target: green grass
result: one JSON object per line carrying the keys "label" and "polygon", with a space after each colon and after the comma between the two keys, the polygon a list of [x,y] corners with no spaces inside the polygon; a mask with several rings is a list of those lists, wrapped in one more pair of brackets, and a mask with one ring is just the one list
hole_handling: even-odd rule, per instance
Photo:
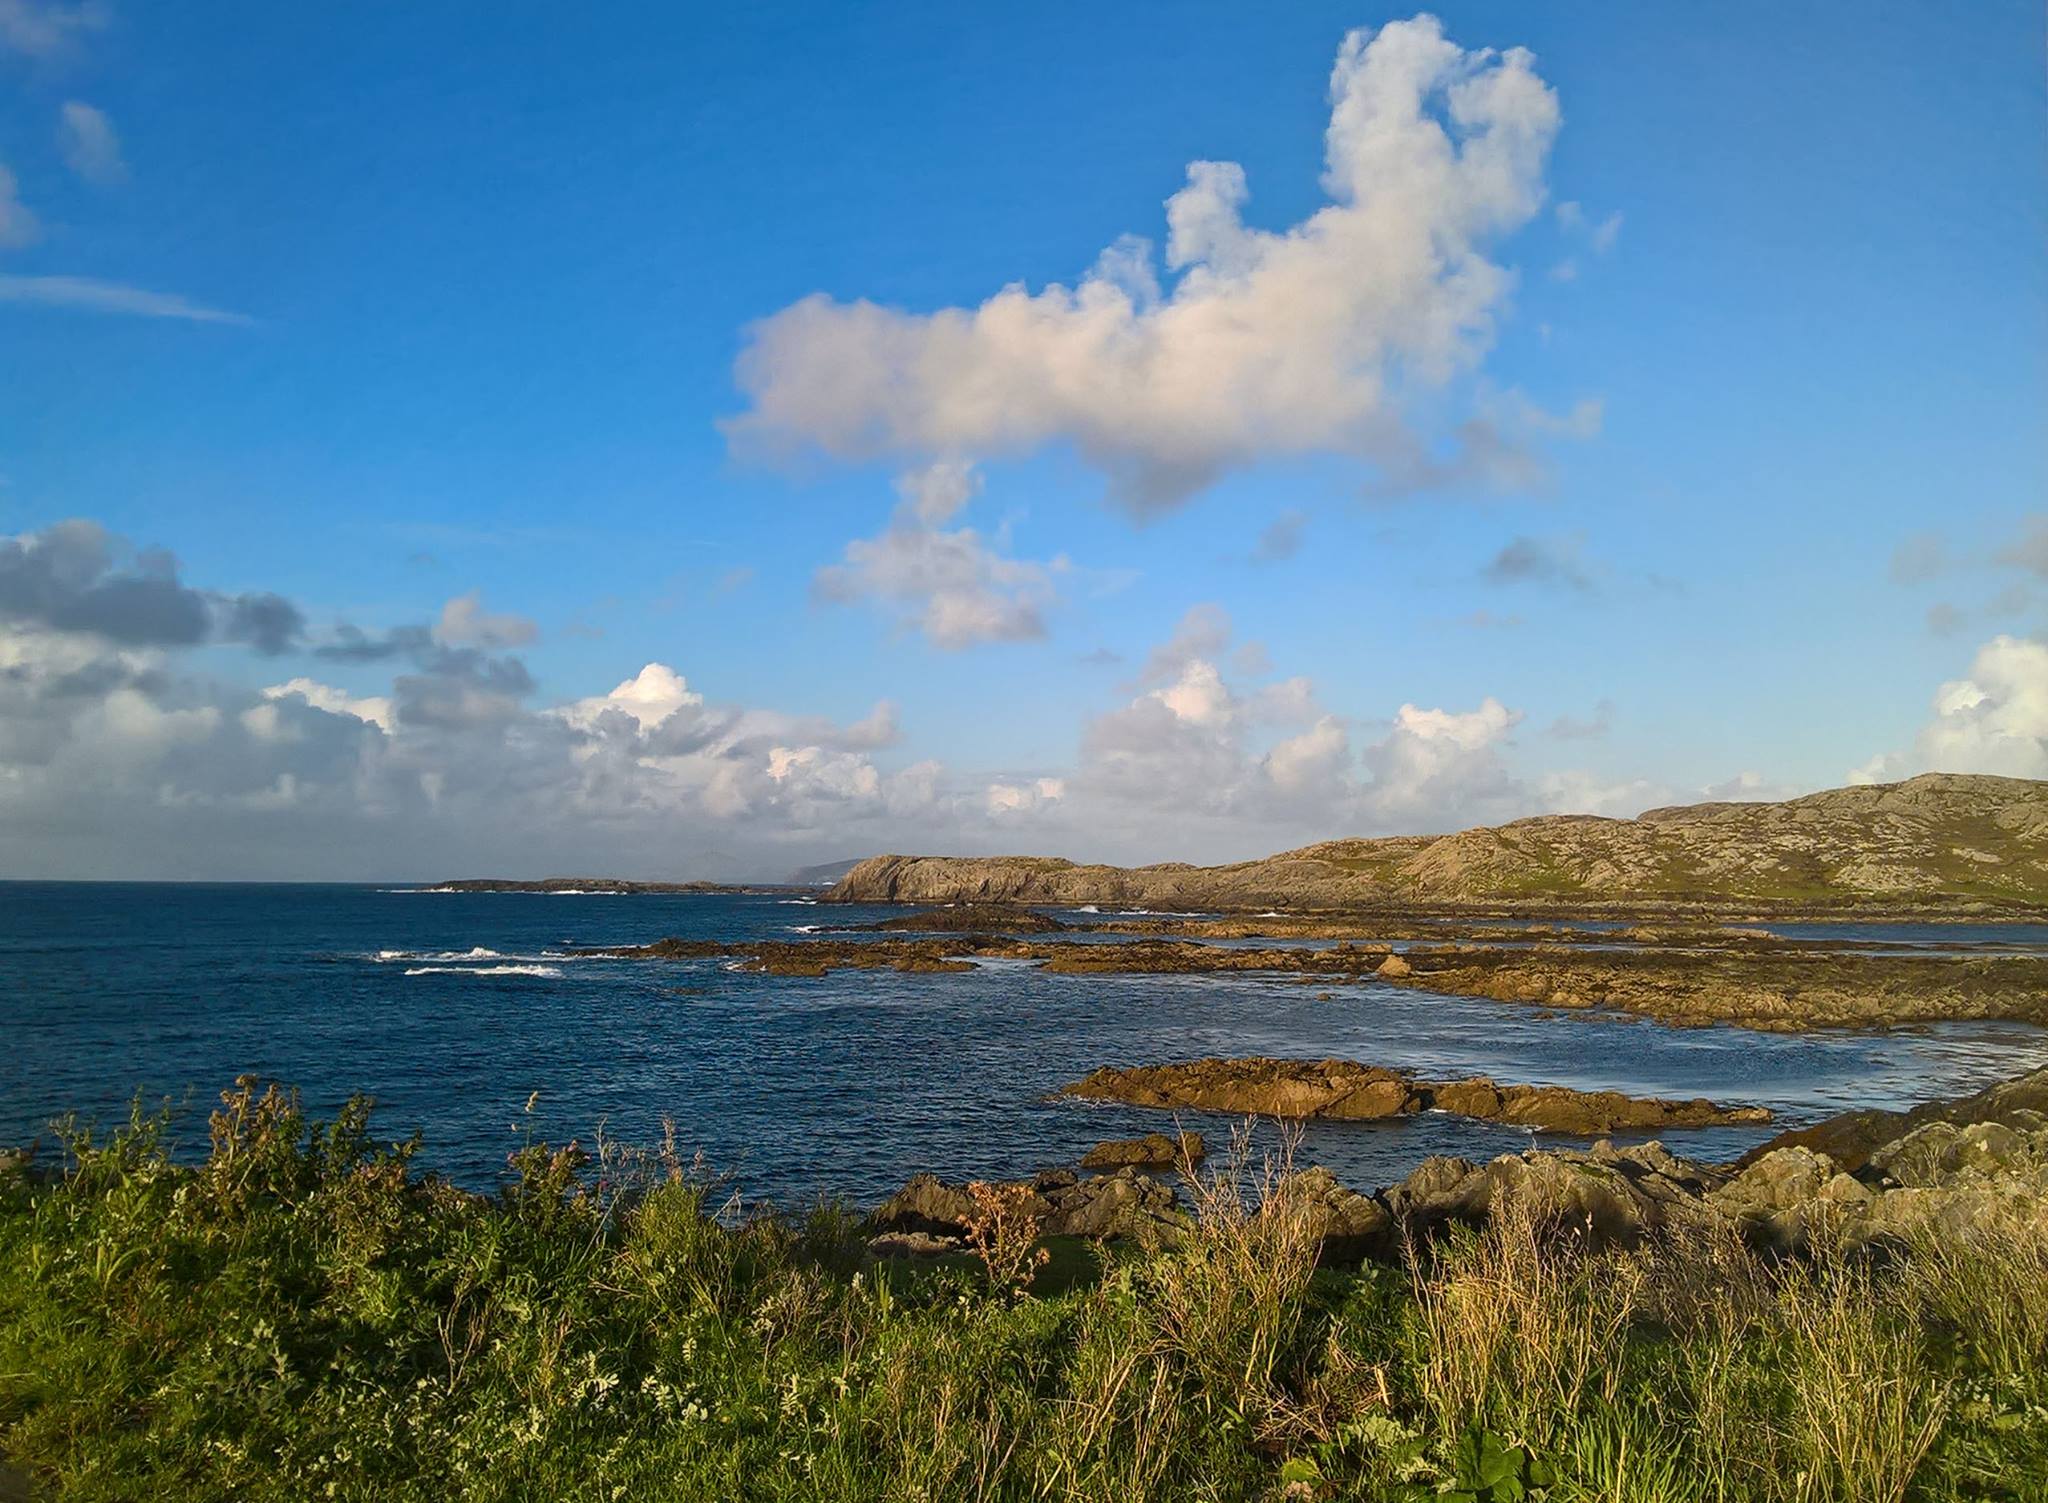
{"label": "green grass", "polygon": [[1631,1251],[1594,1250],[1518,1211],[1445,1241],[1401,1269],[1317,1270],[1314,1227],[1236,1159],[1196,1189],[1198,1232],[1176,1252],[1098,1254],[1068,1246],[1019,1294],[966,1263],[923,1269],[869,1262],[846,1212],[729,1224],[712,1183],[673,1151],[525,1147],[497,1196],[468,1196],[411,1172],[411,1146],[376,1147],[360,1102],[328,1126],[307,1126],[290,1096],[241,1088],[225,1097],[204,1163],[172,1163],[163,1119],[141,1117],[108,1136],[71,1135],[61,1179],[0,1179],[0,1450],[48,1497],[88,1499],[1257,1499],[1854,1500],[2048,1497],[2048,1242],[2039,1226],[1997,1225],[1965,1240],[1918,1240],[1880,1263],[1832,1258],[1771,1264],[1708,1232]]}

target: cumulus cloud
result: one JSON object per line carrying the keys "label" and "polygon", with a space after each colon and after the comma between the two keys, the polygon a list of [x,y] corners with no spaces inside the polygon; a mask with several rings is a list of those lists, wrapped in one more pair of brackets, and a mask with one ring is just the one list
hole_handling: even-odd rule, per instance
{"label": "cumulus cloud", "polygon": [[1232,629],[1227,615],[1214,605],[1195,607],[1151,655],[1129,702],[1089,721],[1061,805],[1048,815],[1090,832],[1176,825],[1182,850],[1202,823],[1237,827],[1240,854],[1250,845],[1350,833],[1452,828],[1532,807],[1536,793],[1512,776],[1501,756],[1521,715],[1489,697],[1466,712],[1404,704],[1378,734],[1360,743],[1353,723],[1323,707],[1310,680],[1298,676],[1259,683],[1226,668]]}
{"label": "cumulus cloud", "polygon": [[1331,76],[1322,207],[1284,231],[1247,224],[1248,180],[1237,163],[1197,160],[1168,204],[1163,286],[1150,244],[1129,236],[1112,245],[1074,286],[1006,287],[979,305],[922,314],[814,294],[751,327],[735,373],[750,406],[726,428],[737,449],[762,455],[809,448],[841,460],[985,458],[1067,443],[1107,479],[1112,497],[1138,515],[1174,506],[1231,468],[1276,455],[1334,451],[1376,461],[1415,450],[1405,398],[1470,371],[1487,351],[1514,280],[1492,249],[1537,213],[1560,109],[1527,51],[1463,51],[1428,16],[1346,36]]}
{"label": "cumulus cloud", "polygon": [[2048,644],[2001,634],[1979,648],[1966,677],[1943,684],[1933,699],[1933,717],[1915,743],[1919,759],[1929,768],[1946,771],[1995,773],[2024,777],[2048,777]]}
{"label": "cumulus cloud", "polygon": [[1063,800],[1067,791],[1064,778],[1042,777],[1025,783],[993,782],[986,789],[986,805],[989,813],[996,816],[1030,813]]}
{"label": "cumulus cloud", "polygon": [[1583,771],[1559,771],[1545,774],[1538,783],[1544,810],[1550,814],[1593,815],[1610,818],[1632,818],[1647,808],[1668,801],[1668,790],[1645,779],[1613,780]]}
{"label": "cumulus cloud", "polygon": [[1921,729],[1910,753],[1884,753],[1850,772],[1848,781],[1863,783],[1889,781],[1921,771],[1984,773],[2033,778],[2048,777],[2048,643],[2001,634],[1980,646],[1965,677],[1943,683],[1932,697],[1932,718]]}
{"label": "cumulus cloud", "polygon": [[82,101],[70,100],[60,107],[58,129],[58,146],[61,157],[72,171],[87,182],[102,186],[111,186],[126,179],[127,170],[118,134],[104,112]]}
{"label": "cumulus cloud", "polygon": [[842,603],[876,601],[894,609],[898,619],[941,649],[958,650],[983,643],[1035,639],[1046,635],[1045,612],[1057,597],[1057,581],[1070,567],[1063,555],[1044,563],[1008,556],[1002,538],[986,539],[970,526],[950,529],[935,525],[953,516],[979,489],[970,472],[931,467],[906,481],[896,518],[879,536],[849,541],[840,563],[821,568],[813,578],[813,592],[819,600]]}
{"label": "cumulus cloud", "polygon": [[[59,568],[14,540],[0,625],[0,824],[9,830],[8,870],[169,875],[202,871],[217,875],[420,875],[502,859],[530,872],[564,863],[699,874],[719,861],[756,875],[783,870],[788,842],[823,838],[884,843],[881,831],[943,824],[957,808],[987,818],[980,790],[953,790],[932,762],[889,770],[875,756],[900,738],[894,706],[885,701],[851,722],[710,702],[670,666],[652,662],[607,694],[545,706],[520,658],[480,646],[440,643],[428,628],[405,632],[403,653],[357,660],[357,672],[383,662],[398,669],[385,693],[298,676],[251,691],[181,668],[180,651],[218,639],[153,596],[143,609],[102,589],[112,575],[91,552],[98,536],[74,528]],[[53,602],[42,581],[53,571],[68,589]],[[468,631],[466,641],[501,641],[502,631]],[[137,569],[134,579],[175,583]]]}
{"label": "cumulus cloud", "polygon": [[288,696],[300,699],[312,707],[329,713],[349,715],[388,733],[395,729],[392,701],[388,697],[351,695],[343,690],[302,676],[262,689],[263,697],[272,701]]}
{"label": "cumulus cloud", "polygon": [[1219,656],[1229,645],[1233,630],[1230,616],[1218,603],[1203,602],[1189,608],[1166,640],[1151,650],[1137,681],[1142,685],[1158,684],[1178,677],[1188,665],[1200,660]]}
{"label": "cumulus cloud", "polygon": [[125,646],[174,648],[211,640],[246,644],[265,654],[278,654],[296,643],[305,622],[291,602],[271,593],[229,595],[198,590],[181,583],[176,557],[160,549],[136,549],[89,520],[57,522],[43,531],[0,540],[0,621],[59,632],[88,634]]}

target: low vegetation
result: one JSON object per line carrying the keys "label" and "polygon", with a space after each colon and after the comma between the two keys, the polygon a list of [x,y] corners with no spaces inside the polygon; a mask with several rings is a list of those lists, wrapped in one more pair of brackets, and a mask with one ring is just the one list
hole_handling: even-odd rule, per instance
{"label": "low vegetation", "polygon": [[1315,1230],[1240,1150],[1193,1186],[1198,1231],[1171,1253],[1059,1250],[1048,1264],[998,1195],[989,1196],[980,1263],[874,1263],[845,1211],[739,1220],[711,1180],[674,1150],[522,1146],[498,1195],[467,1195],[412,1170],[415,1145],[378,1146],[362,1100],[325,1125],[306,1123],[293,1096],[246,1081],[224,1096],[203,1161],[171,1154],[169,1119],[139,1114],[114,1133],[67,1132],[61,1172],[0,1177],[0,1450],[38,1496],[85,1499],[1229,1499],[1872,1500],[2048,1497],[2048,1233],[2016,1222],[1890,1248],[1882,1256],[1763,1259],[1725,1232],[1674,1235],[1634,1249],[1594,1248],[1571,1229],[1512,1211],[1411,1253],[1404,1268],[1317,1269]]}

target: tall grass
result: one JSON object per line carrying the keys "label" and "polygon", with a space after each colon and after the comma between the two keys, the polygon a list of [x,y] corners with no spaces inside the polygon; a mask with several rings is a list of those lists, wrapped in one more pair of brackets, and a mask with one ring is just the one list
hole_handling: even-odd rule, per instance
{"label": "tall grass", "polygon": [[1486,1227],[1418,1245],[1402,1268],[1317,1269],[1318,1222],[1281,1159],[1255,1163],[1242,1142],[1207,1176],[1188,1175],[1196,1229],[1169,1251],[1007,1262],[992,1279],[971,1259],[915,1268],[866,1258],[854,1218],[831,1206],[797,1219],[740,1219],[721,1185],[674,1148],[524,1144],[496,1196],[465,1195],[413,1171],[414,1144],[378,1145],[360,1101],[326,1124],[307,1123],[294,1096],[245,1081],[223,1099],[203,1162],[181,1167],[167,1151],[168,1120],[140,1114],[110,1134],[69,1131],[59,1177],[0,1179],[0,1450],[48,1496],[87,1499],[1268,1499],[1460,1497],[1628,1500],[2048,1498],[2048,1238],[2038,1217],[1982,1218],[1968,1234],[1919,1232],[1877,1257],[1759,1258],[1727,1231],[1702,1224],[1634,1249],[1603,1247],[1521,1205],[1501,1205]]}

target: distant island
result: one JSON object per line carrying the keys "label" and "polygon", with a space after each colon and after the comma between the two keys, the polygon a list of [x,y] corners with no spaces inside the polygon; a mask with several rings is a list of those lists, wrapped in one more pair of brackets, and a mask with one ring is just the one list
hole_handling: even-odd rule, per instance
{"label": "distant island", "polygon": [[1789,912],[1841,910],[2003,915],[2048,912],[2048,782],[1981,775],[1928,774],[1897,783],[1840,788],[1782,802],[1710,803],[1653,809],[1632,820],[1580,815],[1541,816],[1447,835],[1334,840],[1248,862],[1206,868],[1178,862],[1125,869],[1045,857],[876,856],[858,864],[825,897],[832,902],[1087,904],[1235,912],[1276,909],[1360,912],[1387,907],[1652,910]]}

